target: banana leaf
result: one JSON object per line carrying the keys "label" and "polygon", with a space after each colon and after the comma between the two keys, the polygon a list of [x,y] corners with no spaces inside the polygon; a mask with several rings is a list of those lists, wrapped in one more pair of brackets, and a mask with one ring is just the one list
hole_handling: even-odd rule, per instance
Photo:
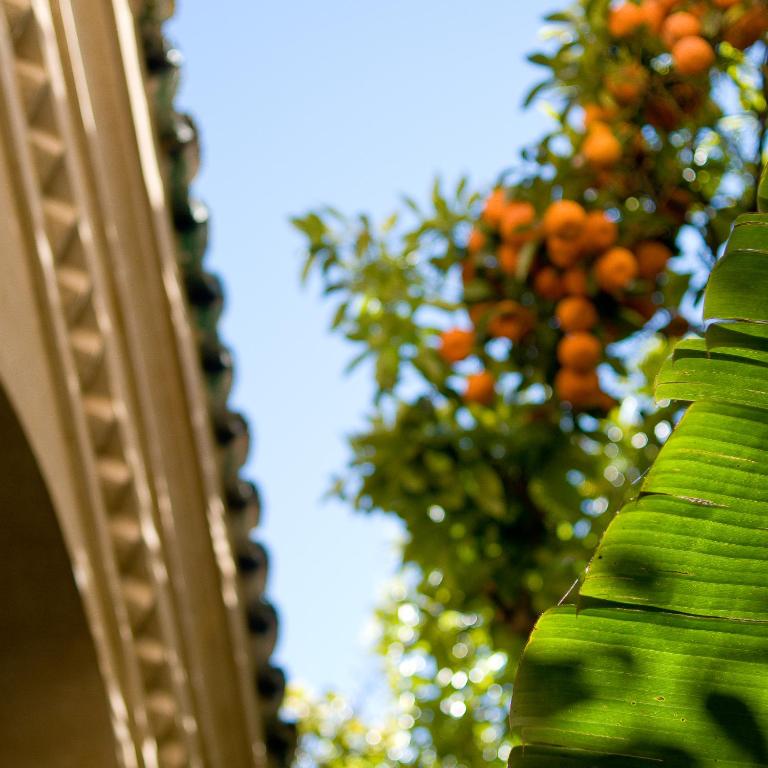
{"label": "banana leaf", "polygon": [[572,602],[544,613],[533,631],[520,664],[513,693],[511,720],[514,747],[509,759],[512,768],[566,768],[671,766],[683,768],[768,766],[768,213],[739,217],[724,254],[710,276],[703,307],[708,326],[703,337],[683,340],[658,374],[656,397],[691,403],[634,497],[611,522]]}

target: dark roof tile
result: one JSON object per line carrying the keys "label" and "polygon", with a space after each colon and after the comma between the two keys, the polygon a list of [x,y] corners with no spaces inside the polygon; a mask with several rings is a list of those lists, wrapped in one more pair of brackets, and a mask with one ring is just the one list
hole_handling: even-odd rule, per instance
{"label": "dark roof tile", "polygon": [[190,194],[190,185],[198,171],[200,160],[200,141],[193,118],[175,111],[173,101],[179,84],[182,55],[163,35],[162,24],[173,12],[172,0],[151,0],[145,4],[141,24],[148,76],[148,90],[153,101],[160,144],[165,154],[166,181],[178,246],[178,256],[191,315],[199,338],[201,367],[207,384],[214,437],[220,448],[223,489],[228,513],[228,520],[246,606],[246,619],[251,638],[251,650],[256,669],[255,686],[264,717],[269,766],[277,768],[290,765],[296,747],[297,733],[295,724],[282,722],[277,715],[285,688],[285,673],[268,663],[277,639],[278,615],[273,605],[263,598],[269,564],[267,550],[251,540],[251,532],[261,517],[261,501],[256,485],[238,475],[248,453],[251,436],[244,416],[228,410],[227,401],[233,380],[233,363],[231,351],[220,340],[217,326],[224,302],[224,293],[220,278],[205,270],[203,263],[208,242],[209,216],[207,207]]}

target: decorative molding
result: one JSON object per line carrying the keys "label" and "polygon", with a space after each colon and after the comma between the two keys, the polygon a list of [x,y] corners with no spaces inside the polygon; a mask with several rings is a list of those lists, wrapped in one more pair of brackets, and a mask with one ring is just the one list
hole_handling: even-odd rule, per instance
{"label": "decorative molding", "polygon": [[[5,175],[28,245],[24,254],[9,252],[0,258],[23,258],[39,304],[39,328],[28,323],[20,332],[31,335],[29,348],[46,348],[49,354],[35,365],[50,372],[42,387],[59,393],[49,408],[66,441],[45,440],[35,425],[41,420],[17,397],[20,420],[32,429],[42,464],[51,468],[64,450],[68,465],[49,472],[80,505],[54,504],[80,585],[112,711],[116,750],[124,768],[234,768],[267,765],[267,743],[274,744],[269,763],[284,763],[293,730],[276,719],[284,685],[284,674],[269,665],[277,624],[275,609],[262,598],[268,564],[265,550],[248,539],[259,514],[258,494],[237,475],[248,451],[248,424],[225,408],[232,369],[214,331],[221,304],[221,287],[213,275],[181,271],[160,151],[146,90],[152,78],[145,72],[136,21],[158,5],[122,0],[0,0],[0,99],[6,114],[0,121],[0,150],[15,163]],[[213,326],[214,349],[204,353],[201,369],[194,318],[199,327]],[[179,241],[199,250],[200,211],[190,208],[194,232],[179,232]],[[0,380],[13,383],[20,375],[0,360]],[[194,160],[187,165],[188,182],[194,174]]]}
{"label": "decorative molding", "polygon": [[208,228],[208,210],[190,191],[200,164],[199,145],[195,123],[191,117],[176,111],[174,101],[179,79],[180,55],[163,33],[162,25],[173,9],[159,0],[148,0],[139,19],[147,66],[147,94],[153,110],[169,208],[173,213],[179,263],[192,320],[197,332],[214,434],[219,450],[219,466],[227,504],[227,519],[238,565],[240,590],[246,605],[252,663],[257,671],[253,677],[261,712],[270,765],[281,766],[291,764],[297,740],[296,724],[281,721],[278,714],[285,691],[285,674],[270,663],[278,632],[278,616],[274,608],[264,597],[268,572],[268,560],[265,549],[253,541],[260,511],[259,495],[253,483],[243,480],[240,474],[250,448],[249,426],[243,416],[229,410],[227,400],[232,380],[232,356],[219,337],[218,321],[223,305],[222,281],[207,269],[204,261]]}
{"label": "decorative molding", "polygon": [[190,734],[184,731],[183,721],[191,715],[183,674],[178,671],[179,650],[168,606],[167,588],[162,580],[163,556],[155,542],[159,542],[151,508],[151,496],[119,384],[123,377],[103,296],[102,276],[98,275],[93,236],[94,223],[90,218],[70,134],[72,119],[67,113],[64,80],[49,6],[43,2],[3,1],[11,37],[19,102],[22,107],[29,159],[36,175],[35,202],[41,208],[58,291],[51,305],[61,313],[61,326],[66,328],[71,354],[78,377],[78,400],[71,407],[80,409],[90,430],[90,445],[104,514],[122,594],[115,597],[118,611],[127,615],[135,659],[143,689],[143,700],[136,703],[139,721],[146,719],[156,745],[158,765],[171,767],[201,764]]}

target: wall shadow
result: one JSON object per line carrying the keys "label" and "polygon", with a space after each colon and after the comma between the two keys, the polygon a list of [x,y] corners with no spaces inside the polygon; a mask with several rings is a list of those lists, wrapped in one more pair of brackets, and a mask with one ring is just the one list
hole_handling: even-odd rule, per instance
{"label": "wall shadow", "polygon": [[36,460],[9,401],[0,387],[0,583],[3,587],[0,602],[0,765],[16,768],[80,768],[87,766],[117,768],[116,749],[106,695],[98,667],[93,641],[54,509]]}

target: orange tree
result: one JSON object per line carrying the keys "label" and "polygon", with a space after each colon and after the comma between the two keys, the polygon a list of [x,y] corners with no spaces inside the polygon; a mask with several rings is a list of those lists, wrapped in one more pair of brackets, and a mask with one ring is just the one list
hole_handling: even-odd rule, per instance
{"label": "orange tree", "polygon": [[[669,410],[653,411],[644,389],[666,336],[678,336],[695,316],[703,279],[738,212],[752,209],[766,122],[765,33],[768,11],[762,2],[644,0],[640,3],[581,0],[568,10],[548,17],[548,49],[530,57],[546,73],[527,101],[546,99],[554,127],[483,195],[471,192],[464,181],[448,195],[436,184],[427,208],[406,199],[406,210],[375,227],[365,215],[350,220],[329,209],[294,220],[308,240],[307,271],[322,274],[326,292],[339,298],[333,326],[361,348],[355,362],[369,360],[375,371],[377,392],[368,427],[352,439],[352,462],[335,489],[362,511],[383,510],[399,515],[408,529],[403,561],[418,566],[417,594],[430,593],[429,576],[438,573],[443,596],[418,629],[433,650],[441,645],[439,617],[446,612],[479,617],[491,648],[510,648],[527,633],[536,615],[561,597],[581,571],[606,522],[605,510],[615,505],[656,454],[675,414]],[[472,755],[452,744],[446,754],[472,765]],[[432,703],[437,714],[446,698],[439,690]],[[513,662],[500,672],[502,683],[512,671]],[[631,393],[620,410],[616,400]]]}

